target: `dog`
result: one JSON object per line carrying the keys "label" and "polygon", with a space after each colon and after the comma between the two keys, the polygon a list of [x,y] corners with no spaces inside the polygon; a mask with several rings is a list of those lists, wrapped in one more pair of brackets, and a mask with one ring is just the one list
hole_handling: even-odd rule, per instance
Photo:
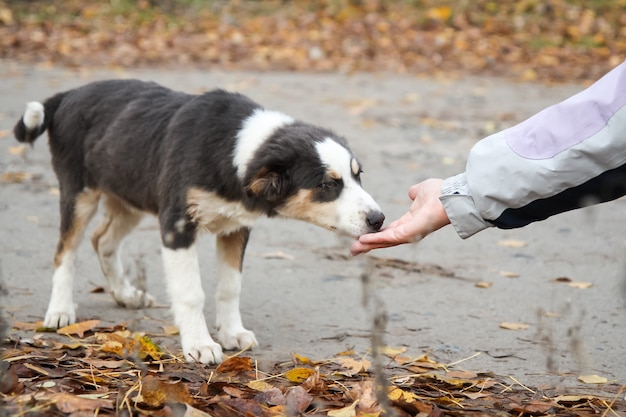
{"label": "dog", "polygon": [[[175,323],[179,328],[183,353],[186,361],[213,364],[223,361],[223,349],[241,349],[258,344],[254,333],[243,326],[239,308],[244,254],[253,224],[260,216],[289,218],[303,221],[355,238],[363,234],[380,230],[385,218],[379,206],[361,186],[361,165],[350,150],[344,138],[327,129],[296,120],[281,112],[264,108],[244,95],[219,89],[198,95],[175,91],[155,83],[136,80],[109,80],[95,82],[54,95],[43,102],[29,102],[23,115],[13,130],[19,142],[31,144],[47,129],[52,162],[60,188],[60,235],[55,253],[51,295],[44,321],[44,327],[56,328],[75,323],[76,317],[72,293],[76,252],[87,225],[100,206],[104,209],[103,221],[94,231],[92,243],[114,299],[118,304],[132,309],[154,305],[154,298],[131,284],[125,276],[120,258],[120,244],[147,212],[159,219],[165,280]],[[215,234],[217,258],[216,323],[218,344],[211,338],[203,312],[205,298],[200,279],[196,240],[202,230]]]}

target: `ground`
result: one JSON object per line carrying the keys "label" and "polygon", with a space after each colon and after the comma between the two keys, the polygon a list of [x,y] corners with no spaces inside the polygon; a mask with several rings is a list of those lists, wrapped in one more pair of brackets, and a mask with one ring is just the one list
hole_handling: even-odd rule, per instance
{"label": "ground", "polygon": [[[263,219],[253,231],[244,267],[243,319],[246,326],[255,331],[261,346],[245,353],[256,361],[276,363],[290,360],[293,352],[319,361],[351,348],[366,356],[370,343],[370,313],[362,304],[361,274],[370,272],[378,299],[383,302],[389,318],[384,337],[385,345],[406,348],[405,355],[416,357],[425,353],[442,364],[462,361],[456,368],[499,375],[535,387],[571,387],[576,390],[616,392],[616,387],[626,384],[626,341],[625,199],[561,215],[516,231],[487,230],[464,242],[449,228],[414,245],[374,252],[376,267],[372,270],[369,256],[349,257],[349,241],[300,222]],[[201,92],[217,87],[241,92],[266,106],[330,128],[345,136],[364,166],[363,183],[391,221],[408,209],[407,189],[411,184],[429,177],[445,177],[462,171],[469,148],[480,138],[515,123],[585,87],[580,84],[552,86],[514,82],[492,77],[434,78],[384,74],[328,74],[201,71],[197,70],[101,70],[75,71],[51,67],[28,67],[4,60],[0,67],[0,270],[6,293],[1,303],[8,323],[41,321],[47,305],[58,226],[58,190],[44,137],[23,154],[11,132],[27,101],[44,99],[52,94],[96,79],[130,77],[151,80],[188,92]],[[75,296],[79,320],[100,319],[102,327],[124,324],[133,331],[149,332],[155,342],[174,353],[181,353],[177,336],[166,336],[162,326],[172,323],[163,286],[156,221],[147,218],[125,244],[125,260],[132,274],[145,268],[148,287],[160,302],[160,307],[129,311],[116,306],[106,291],[95,255],[86,239],[79,254]],[[200,241],[201,269],[208,297],[205,312],[211,324],[214,310],[213,238],[207,235]],[[42,337],[31,330],[19,330],[19,324],[6,332],[11,339]],[[588,385],[577,379],[581,375],[597,375],[608,380],[604,385]]]}

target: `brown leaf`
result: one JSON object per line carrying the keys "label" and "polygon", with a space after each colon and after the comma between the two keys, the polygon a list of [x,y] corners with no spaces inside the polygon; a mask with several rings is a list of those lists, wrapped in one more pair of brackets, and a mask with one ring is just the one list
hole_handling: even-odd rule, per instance
{"label": "brown leaf", "polygon": [[260,393],[254,397],[255,401],[256,401],[262,404],[266,404],[270,406],[281,405],[286,404],[286,398],[282,391],[275,387],[273,387]]}
{"label": "brown leaf", "polygon": [[287,392],[286,397],[286,405],[287,409],[294,410],[298,413],[302,413],[306,410],[313,400],[313,398],[305,389],[300,386],[290,388]]}
{"label": "brown leaf", "polygon": [[61,412],[68,413],[73,413],[78,411],[93,410],[97,410],[103,408],[112,410],[114,405],[112,400],[104,399],[99,399],[83,398],[79,396],[68,393],[59,393],[52,396],[51,400]]}
{"label": "brown leaf", "polygon": [[71,335],[78,335],[79,338],[83,338],[85,332],[92,330],[100,324],[100,320],[89,320],[81,322],[72,324],[58,329],[57,332],[58,334]]}
{"label": "brown leaf", "polygon": [[243,399],[237,398],[229,399],[224,401],[225,405],[226,405],[239,412],[239,414],[247,417],[252,416],[263,416],[263,408],[257,403],[252,400]]}
{"label": "brown leaf", "polygon": [[217,367],[216,372],[220,373],[233,372],[244,372],[252,370],[253,368],[251,359],[248,357],[242,357],[236,356],[227,359],[223,362]]}
{"label": "brown leaf", "polygon": [[0,393],[5,394],[17,393],[23,390],[23,386],[19,383],[19,378],[15,370],[15,368],[5,361],[0,361]]}
{"label": "brown leaf", "polygon": [[180,381],[173,383],[163,381],[152,375],[148,375],[143,378],[141,388],[141,397],[143,403],[151,407],[161,407],[165,402],[174,403],[193,403],[193,399],[188,391],[188,387]]}

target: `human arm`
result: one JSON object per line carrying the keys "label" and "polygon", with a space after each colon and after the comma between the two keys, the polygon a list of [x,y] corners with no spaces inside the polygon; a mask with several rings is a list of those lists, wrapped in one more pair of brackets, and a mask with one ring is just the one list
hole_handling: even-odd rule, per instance
{"label": "human arm", "polygon": [[[494,226],[505,229],[522,227],[532,222],[545,219],[555,214],[592,204],[612,200],[626,194],[626,65],[623,63],[581,93],[546,109],[518,125],[490,136],[477,143],[470,152],[465,173],[446,179],[441,185],[439,199],[446,214],[459,236],[466,238],[488,227]],[[404,236],[404,232],[416,229],[414,224],[397,229],[398,225],[395,221],[380,232],[363,236],[350,248],[353,254],[362,253],[374,248],[391,246],[417,240]],[[422,203],[414,201],[410,211],[401,218],[419,222],[431,222],[427,219],[418,219],[413,207]],[[439,229],[434,222],[431,227],[420,225],[419,239],[424,237],[423,231]]]}

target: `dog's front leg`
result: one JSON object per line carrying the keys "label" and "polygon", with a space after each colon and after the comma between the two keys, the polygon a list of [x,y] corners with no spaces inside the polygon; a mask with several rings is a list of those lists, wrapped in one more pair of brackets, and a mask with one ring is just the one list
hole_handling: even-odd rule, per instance
{"label": "dog's front leg", "polygon": [[242,266],[245,249],[249,238],[250,229],[244,228],[230,234],[217,236],[216,246],[217,250],[218,272],[218,284],[216,294],[216,323],[218,331],[218,339],[225,349],[244,349],[258,344],[254,333],[244,328],[240,313],[240,297],[242,281]]}
{"label": "dog's front leg", "polygon": [[222,349],[210,336],[203,311],[205,299],[205,295],[202,287],[197,254],[195,242],[187,247],[179,247],[175,249],[171,249],[164,246],[162,250],[167,287],[171,299],[173,315],[180,332],[182,348],[186,360],[190,362],[213,363],[220,363],[223,359]]}

